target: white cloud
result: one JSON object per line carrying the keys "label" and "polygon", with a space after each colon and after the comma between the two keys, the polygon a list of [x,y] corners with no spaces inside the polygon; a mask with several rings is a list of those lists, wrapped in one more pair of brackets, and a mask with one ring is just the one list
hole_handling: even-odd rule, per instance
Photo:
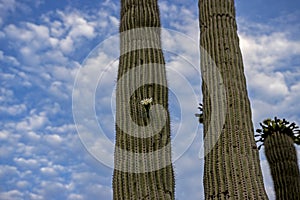
{"label": "white cloud", "polygon": [[8,132],[4,130],[5,131],[1,131],[0,134],[0,140],[6,140],[8,138],[9,134],[9,132]]}
{"label": "white cloud", "polygon": [[30,186],[30,183],[26,181],[18,181],[16,184],[17,187],[21,189],[24,188],[26,188]]}
{"label": "white cloud", "polygon": [[97,24],[95,21],[91,20],[89,16],[75,9],[68,12],[57,10],[56,14],[59,18],[59,20],[51,21],[51,16],[46,15],[43,17],[45,22],[47,22],[50,27],[50,32],[57,40],[52,39],[51,43],[55,45],[59,44],[59,49],[67,55],[72,52],[82,43],[81,38],[93,39],[96,35],[95,29],[97,28]]}
{"label": "white cloud", "polygon": [[83,195],[71,193],[68,197],[68,199],[66,200],[84,200],[84,199]]}
{"label": "white cloud", "polygon": [[43,19],[48,25],[49,23],[48,27],[49,25],[50,34],[55,38],[60,38],[64,35],[65,31],[65,29],[62,21],[57,20],[53,20],[53,22],[50,17],[46,16],[44,16]]}
{"label": "white cloud", "polygon": [[35,33],[35,37],[38,37],[40,39],[48,39],[49,37],[49,31],[48,27],[47,27],[43,25],[38,25],[31,23],[26,23],[27,28],[33,33]]}
{"label": "white cloud", "polygon": [[0,155],[2,159],[5,159],[10,158],[10,157],[13,153],[14,150],[13,147],[8,147],[3,145],[3,146],[0,147]]}
{"label": "white cloud", "polygon": [[49,93],[50,93],[57,97],[58,98],[68,99],[68,98],[70,94],[65,94],[64,84],[62,82],[58,81],[53,81],[55,82],[52,82],[49,88]]}
{"label": "white cloud", "polygon": [[57,174],[57,172],[55,171],[56,170],[50,167],[43,167],[39,170],[43,173],[42,174],[49,176],[56,176]]}
{"label": "white cloud", "polygon": [[24,197],[24,193],[20,192],[22,191],[14,190],[9,190],[11,191],[4,192],[0,192],[0,198],[4,200],[22,200]]}
{"label": "white cloud", "polygon": [[6,113],[10,115],[18,115],[22,113],[27,109],[25,104],[17,104],[19,105],[5,106],[0,106],[0,113],[2,112]]}
{"label": "white cloud", "polygon": [[[1,60],[19,65],[21,61],[23,66],[19,68],[17,74],[22,76],[24,86],[29,86],[37,85],[44,89],[48,93],[56,98],[68,99],[70,97],[76,72],[79,66],[78,62],[72,60],[70,57],[74,52],[80,56],[84,53],[89,54],[88,49],[82,53],[78,49],[89,40],[94,39],[99,34],[103,32],[99,32],[100,22],[109,20],[112,23],[116,24],[117,20],[114,16],[110,15],[105,12],[93,13],[97,10],[95,10],[88,14],[75,9],[68,9],[64,10],[58,10],[54,12],[45,13],[41,18],[44,23],[22,22],[18,24],[11,24],[4,27],[5,37],[13,48],[17,49],[20,58],[17,59],[11,56],[6,56],[1,50],[0,55]],[[94,16],[99,14],[100,19]]]}
{"label": "white cloud", "polygon": [[23,168],[27,168],[32,169],[30,168],[35,168],[39,167],[39,164],[37,160],[32,159],[18,158],[14,158],[15,163],[19,166]]}
{"label": "white cloud", "polygon": [[[278,100],[278,98],[282,99],[288,95],[289,93],[289,89],[287,83],[286,83],[284,74],[280,72],[276,72],[266,73],[255,71],[256,72],[251,72],[246,75],[248,75],[250,91],[251,89],[256,97],[257,98],[262,98],[266,101],[270,102],[274,102],[274,100]],[[256,81],[251,81],[251,80],[255,80]]]}
{"label": "white cloud", "polygon": [[50,144],[56,146],[60,145],[62,143],[63,139],[61,138],[62,137],[56,134],[50,134],[52,135],[47,135],[45,136],[45,140]]}
{"label": "white cloud", "polygon": [[[34,64],[37,65],[41,62],[41,55],[37,55],[39,51],[46,51],[59,50],[67,55],[75,50],[76,47],[83,43],[79,40],[83,37],[89,39],[95,38],[95,23],[87,21],[84,15],[76,10],[69,13],[67,12],[57,11],[56,15],[60,17],[59,22],[58,20],[52,21],[50,20],[51,16],[44,17],[44,21],[48,24],[43,25],[26,22],[21,23],[19,27],[13,23],[9,25],[4,28],[4,32],[8,38],[14,40],[14,46],[21,47],[21,52],[25,61],[32,65]],[[29,62],[29,58],[34,59],[31,57],[35,57],[36,62]],[[21,32],[23,34],[18,34]]]}
{"label": "white cloud", "polygon": [[[21,25],[21,27],[17,27],[16,25],[12,24],[9,25],[4,28],[4,30],[8,38],[16,40],[19,40],[19,42],[23,42],[25,44],[30,44],[30,48],[34,50],[42,50],[50,44],[49,41],[50,37],[49,32],[49,28],[43,25],[39,25],[27,22]],[[19,33],[21,32],[22,34]]]}
{"label": "white cloud", "polygon": [[80,182],[85,183],[90,181],[93,182],[100,179],[101,178],[98,174],[90,172],[80,172],[78,173],[73,173],[72,175],[72,179],[76,182]]}
{"label": "white cloud", "polygon": [[119,19],[118,19],[114,16],[109,16],[110,21],[112,22],[113,26],[118,27],[120,22],[119,23]]}
{"label": "white cloud", "polygon": [[17,124],[15,128],[20,131],[23,130],[35,130],[39,129],[45,125],[48,121],[48,119],[45,112],[41,112],[37,114],[36,115],[35,110],[32,110],[30,114],[31,115],[27,117],[23,120]]}
{"label": "white cloud", "polygon": [[43,181],[42,180],[41,185],[42,190],[40,190],[40,195],[42,195],[44,199],[50,200],[61,199],[66,199],[67,195],[67,190],[65,185],[61,183],[57,182],[47,181]]}
{"label": "white cloud", "polygon": [[38,195],[33,193],[29,193],[29,198],[32,200],[44,200],[44,198],[40,195]]}
{"label": "white cloud", "polygon": [[38,150],[37,145],[32,144],[28,143],[19,143],[21,142],[17,143],[18,144],[13,146],[17,149],[14,149],[14,153],[16,154],[20,154],[25,157],[34,157],[32,156],[36,154],[39,149]]}
{"label": "white cloud", "polygon": [[5,88],[0,88],[0,101],[3,102],[11,102],[13,100],[14,94],[13,90],[12,90]]}
{"label": "white cloud", "polygon": [[[189,6],[193,7],[192,4],[180,5],[170,4],[170,2],[166,1],[160,1],[159,3],[160,9],[160,13],[162,24],[162,28],[167,27],[173,30],[175,30],[188,35],[194,39],[196,41],[198,41],[199,31],[199,26],[198,17],[196,12],[195,9],[191,9]],[[186,45],[182,45],[182,47],[189,47]],[[173,17],[175,13],[176,17]]]}
{"label": "white cloud", "polygon": [[241,47],[243,54],[246,70],[261,70],[267,72],[278,69],[282,68],[283,62],[287,63],[291,58],[300,54],[300,40],[292,40],[288,38],[288,33],[284,32],[273,32],[269,34],[257,35],[253,35],[244,32],[240,32],[239,35],[241,42]]}
{"label": "white cloud", "polygon": [[0,176],[2,180],[3,180],[5,176],[8,177],[8,176],[11,177],[19,176],[19,172],[17,168],[18,167],[6,165],[1,165],[0,168],[1,169],[0,172]]}
{"label": "white cloud", "polygon": [[93,38],[95,36],[93,24],[89,24],[87,21],[82,18],[78,18],[77,16],[73,16],[76,18],[75,24],[73,26],[72,30],[70,32],[70,36],[74,38],[79,37]]}
{"label": "white cloud", "polygon": [[9,123],[7,124],[5,125],[7,126],[3,126],[3,130],[0,131],[0,140],[7,142],[12,143],[12,144],[16,142],[20,139],[20,135],[14,134],[16,132],[13,130],[6,130],[6,127],[13,127],[14,129],[15,125],[16,124]]}
{"label": "white cloud", "polygon": [[76,128],[74,124],[64,124],[61,126],[54,127],[52,126],[47,126],[46,129],[47,130],[53,133],[62,134],[71,133],[76,132]]}
{"label": "white cloud", "polygon": [[31,140],[30,141],[38,142],[41,137],[41,136],[36,133],[32,131],[28,131],[30,132],[27,132],[27,138]]}
{"label": "white cloud", "polygon": [[74,49],[73,45],[74,43],[73,39],[71,37],[67,36],[67,37],[61,40],[60,43],[60,47],[63,53],[64,52],[66,54],[67,54],[73,51]]}
{"label": "white cloud", "polygon": [[[292,39],[288,31],[282,28],[279,30],[273,27],[266,26],[263,24],[246,23],[245,21],[241,20],[242,31],[239,32],[240,40],[245,66],[245,70],[247,78],[247,82],[254,111],[254,120],[262,120],[262,117],[282,116],[287,118],[292,117],[294,120],[296,116],[295,108],[299,107],[299,101],[296,100],[299,77],[298,63],[296,58],[300,55],[300,40]],[[256,32],[251,32],[251,30],[257,30],[261,34],[256,34]]]}

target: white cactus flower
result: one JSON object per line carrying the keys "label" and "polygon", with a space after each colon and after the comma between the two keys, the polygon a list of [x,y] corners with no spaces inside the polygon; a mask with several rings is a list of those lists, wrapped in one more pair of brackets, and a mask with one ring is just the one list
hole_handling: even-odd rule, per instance
{"label": "white cactus flower", "polygon": [[148,98],[141,100],[141,104],[144,105],[150,105],[148,104],[152,103],[153,100],[152,97],[150,98]]}

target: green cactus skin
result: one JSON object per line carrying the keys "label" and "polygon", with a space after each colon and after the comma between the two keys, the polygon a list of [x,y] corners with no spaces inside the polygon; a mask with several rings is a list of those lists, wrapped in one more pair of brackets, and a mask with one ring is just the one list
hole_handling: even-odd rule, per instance
{"label": "green cactus skin", "polygon": [[[237,26],[235,16],[234,0],[199,0],[199,8],[200,40],[200,44],[207,52],[215,62],[222,76],[225,89],[226,99],[226,113],[225,120],[220,137],[216,144],[210,152],[205,155],[204,174],[204,188],[206,200],[232,199],[236,200],[255,199],[268,199],[265,191],[257,148],[255,144],[253,125],[251,119],[251,110],[247,92],[242,57],[239,45],[239,39],[237,33]],[[202,88],[203,94],[204,136],[208,138],[208,143],[215,139],[213,135],[207,135],[210,122],[211,111],[211,102],[220,100],[218,96],[211,96],[204,82]],[[214,85],[214,74],[203,73],[206,67],[211,65],[201,60],[201,64],[202,76],[203,80],[210,80]],[[218,110],[225,108],[216,108],[218,113]]]}
{"label": "green cactus skin", "polygon": [[[120,41],[121,56],[119,62],[117,90],[116,91],[116,130],[115,157],[113,179],[113,200],[132,200],[153,199],[174,200],[175,183],[173,168],[171,158],[171,150],[170,123],[168,107],[168,92],[164,57],[161,49],[159,8],[156,0],[121,0]],[[156,134],[149,137],[136,137],[131,134],[133,131],[132,121],[142,128],[152,123],[160,123],[162,113],[151,113],[151,107],[149,112],[149,106],[141,105],[141,100],[153,97],[153,104],[162,105],[166,113],[166,122],[161,130]],[[147,65],[146,72],[136,75],[131,73],[124,81],[120,83],[120,79],[124,79],[124,75],[132,69],[136,69],[142,65]],[[134,86],[141,80],[148,80],[150,77],[154,77],[155,83],[145,84],[137,88],[134,92],[129,94],[127,89]],[[135,30],[143,27],[156,27],[155,31],[150,32],[137,39]],[[147,48],[132,50],[132,46],[138,44],[152,44],[155,48]],[[138,157],[130,158],[124,157],[123,151],[135,153]],[[154,153],[155,157],[151,160],[146,157],[141,159],[140,154]],[[136,169],[142,169],[142,172],[138,172],[132,171],[133,166]],[[145,136],[147,132],[137,131],[141,136]],[[120,127],[119,124],[127,126],[125,130]],[[130,102],[129,106],[125,106],[124,102]],[[131,30],[129,34],[121,34],[129,31]],[[130,113],[130,117],[126,117],[127,114]],[[164,149],[164,151],[158,150]]]}
{"label": "green cactus skin", "polygon": [[277,200],[300,200],[300,177],[296,151],[293,139],[289,136],[283,133],[277,132],[266,138],[264,143],[265,149],[265,154],[267,158],[270,168]]}

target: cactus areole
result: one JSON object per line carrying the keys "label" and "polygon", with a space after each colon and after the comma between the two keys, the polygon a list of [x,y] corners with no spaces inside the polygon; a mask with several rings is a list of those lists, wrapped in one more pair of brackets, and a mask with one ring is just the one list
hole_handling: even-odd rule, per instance
{"label": "cactus areole", "polygon": [[171,154],[170,121],[168,107],[168,89],[167,85],[165,63],[161,47],[159,10],[157,0],[121,0],[120,29],[120,54],[116,94],[116,137],[114,161],[113,188],[113,200],[139,200],[154,199],[171,200],[175,199],[174,195],[175,185]]}

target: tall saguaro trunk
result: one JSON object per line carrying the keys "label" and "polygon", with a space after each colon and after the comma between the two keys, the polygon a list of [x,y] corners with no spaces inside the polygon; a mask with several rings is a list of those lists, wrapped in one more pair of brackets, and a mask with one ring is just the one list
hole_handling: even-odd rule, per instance
{"label": "tall saguaro trunk", "polygon": [[[264,188],[262,174],[259,161],[258,151],[255,144],[253,125],[251,119],[251,111],[246,86],[242,57],[239,45],[239,39],[237,33],[237,26],[235,16],[234,0],[199,0],[200,24],[200,48],[204,48],[215,64],[220,75],[226,99],[223,107],[221,103],[220,94],[216,93],[212,95],[213,91],[209,91],[209,85],[219,84],[221,80],[216,80],[216,75],[211,73],[212,63],[201,57],[201,64],[202,78],[208,82],[203,81],[203,106],[205,147],[207,150],[205,154],[204,181],[205,199],[209,200],[214,199],[267,199],[266,193]],[[224,113],[224,124],[218,125],[220,128],[219,138],[216,137],[215,129],[214,125],[218,119],[211,119],[214,113],[211,112],[212,109],[219,113]],[[215,144],[210,150],[207,146]],[[212,105],[220,105],[213,108]]]}
{"label": "tall saguaro trunk", "polygon": [[113,177],[113,200],[146,199],[161,199],[170,200],[174,199],[174,190],[175,184],[171,156],[170,121],[168,107],[168,90],[167,86],[165,64],[163,54],[161,48],[159,11],[157,0],[121,0],[120,41],[120,55],[116,96],[116,135],[114,172]]}

